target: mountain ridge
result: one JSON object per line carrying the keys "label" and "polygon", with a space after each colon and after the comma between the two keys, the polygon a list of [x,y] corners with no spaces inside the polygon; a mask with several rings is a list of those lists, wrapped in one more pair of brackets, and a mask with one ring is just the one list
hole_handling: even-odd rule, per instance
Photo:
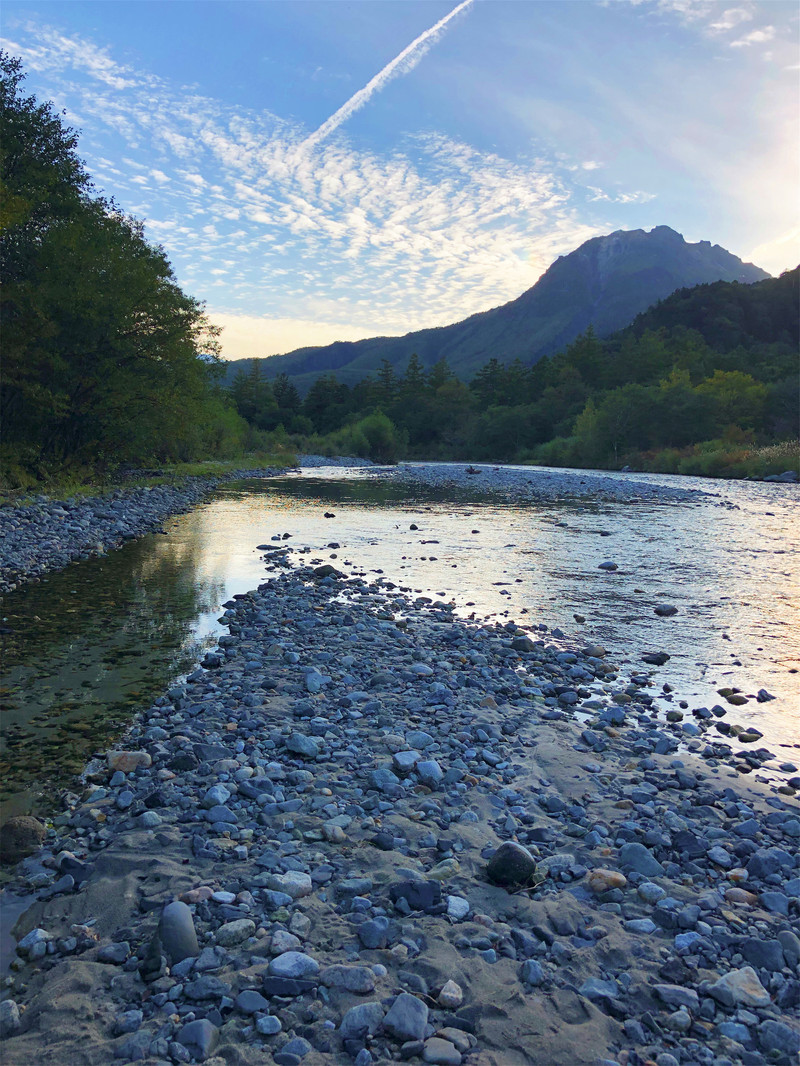
{"label": "mountain ridge", "polygon": [[[297,349],[289,353],[257,359],[269,377],[285,372],[302,390],[321,374],[334,372],[342,383],[352,384],[377,370],[385,359],[400,372],[413,352],[427,368],[444,357],[456,375],[466,380],[492,357],[506,364],[518,358],[529,366],[565,347],[591,325],[601,338],[627,326],[637,315],[679,289],[722,280],[748,284],[771,277],[767,272],[708,241],[689,243],[677,232],[664,225],[649,230],[620,230],[588,240],[568,255],[558,257],[532,287],[510,302],[474,314],[453,324],[413,331],[398,337],[376,337]],[[254,360],[231,361],[225,371],[228,380]]]}

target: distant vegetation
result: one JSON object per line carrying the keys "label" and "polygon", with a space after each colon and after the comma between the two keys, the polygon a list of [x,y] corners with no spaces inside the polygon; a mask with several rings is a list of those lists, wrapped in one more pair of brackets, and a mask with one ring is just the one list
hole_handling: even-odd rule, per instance
{"label": "distant vegetation", "polygon": [[0,299],[3,357],[0,387],[2,481],[6,487],[25,486],[68,470],[96,470],[122,462],[154,464],[174,460],[232,456],[249,447],[264,447],[220,385],[217,332],[208,322],[201,304],[180,290],[164,251],[144,240],[142,224],[97,194],[76,149],[77,138],[51,107],[21,93],[23,74],[19,61],[0,52],[0,194],[0,267],[3,283]]}
{"label": "distant vegetation", "polygon": [[[0,384],[2,484],[13,489],[85,469],[96,473],[124,463],[142,465],[233,459],[247,452],[300,450],[364,456],[386,463],[403,456],[619,468],[624,465],[691,474],[762,475],[797,466],[798,406],[798,271],[750,285],[722,281],[680,291],[639,316],[627,329],[601,341],[590,328],[559,353],[530,366],[500,350],[465,383],[443,358],[429,366],[413,353],[400,370],[385,358],[378,371],[350,386],[329,373],[318,376],[303,397],[285,373],[267,381],[255,359],[223,389],[217,337],[199,302],[181,291],[163,250],[145,241],[142,224],[97,194],[76,151],[76,137],[49,105],[22,94],[20,62],[0,53],[1,186],[0,249],[3,366]],[[707,256],[705,245],[687,246],[680,236],[662,226],[649,235],[634,233],[634,245],[655,241]],[[631,242],[620,234],[599,240],[604,248]]]}
{"label": "distant vegetation", "polygon": [[755,476],[797,468],[798,406],[798,270],[751,285],[721,282],[680,291],[638,317],[628,328],[602,341],[589,330],[562,352],[531,367],[492,359],[466,385],[458,380],[443,359],[427,371],[413,355],[400,376],[386,360],[378,374],[349,387],[330,374],[318,377],[304,398],[285,374],[267,382],[257,361],[237,374],[230,391],[240,414],[261,429],[294,435],[294,445],[330,454],[344,451],[388,461],[399,456],[616,468],[629,464],[640,469],[702,475]]}

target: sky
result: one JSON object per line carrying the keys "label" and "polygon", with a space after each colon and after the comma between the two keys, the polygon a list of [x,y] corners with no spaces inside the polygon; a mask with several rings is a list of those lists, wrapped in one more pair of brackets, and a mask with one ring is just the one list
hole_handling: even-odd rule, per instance
{"label": "sky", "polygon": [[690,241],[709,240],[776,275],[800,262],[798,83],[798,7],[793,0],[445,0],[170,0],[3,0],[0,47],[23,60],[27,92],[52,101],[80,136],[79,151],[99,191],[144,222],[147,238],[164,247],[183,290],[204,301],[227,358],[271,355],[307,346],[444,325],[518,297],[556,260],[590,238],[617,230],[670,225]]}

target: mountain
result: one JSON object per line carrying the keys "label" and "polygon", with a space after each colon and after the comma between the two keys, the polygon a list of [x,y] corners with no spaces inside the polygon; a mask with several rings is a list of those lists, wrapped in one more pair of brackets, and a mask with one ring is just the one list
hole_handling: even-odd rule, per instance
{"label": "mountain", "polygon": [[[567,256],[559,257],[534,285],[515,300],[448,326],[421,330],[398,337],[381,337],[300,349],[287,354],[259,360],[269,378],[285,371],[301,389],[307,387],[319,374],[333,371],[341,382],[351,384],[376,371],[385,358],[401,372],[413,352],[428,367],[444,357],[457,375],[466,380],[493,357],[506,364],[518,358],[529,365],[559,350],[592,325],[601,338],[625,327],[641,312],[681,288],[722,280],[750,283],[770,277],[765,271],[706,241],[691,244],[666,225],[650,230],[619,231],[589,240]],[[226,375],[230,381],[237,370],[251,359],[231,362]]]}

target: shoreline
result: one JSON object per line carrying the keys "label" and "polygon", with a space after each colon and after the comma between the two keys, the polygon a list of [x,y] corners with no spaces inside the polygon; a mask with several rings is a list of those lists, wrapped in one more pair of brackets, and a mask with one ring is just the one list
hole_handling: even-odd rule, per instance
{"label": "shoreline", "polygon": [[[23,1008],[16,1033],[15,1007],[0,1007],[7,1065],[99,1066],[119,1055],[122,1061],[300,1064],[419,1061],[486,1066],[643,1062],[794,1062],[799,1045],[800,805],[736,773],[725,761],[675,754],[682,725],[654,719],[646,685],[620,675],[603,649],[548,646],[535,628],[463,622],[444,604],[408,596],[386,579],[370,580],[323,549],[291,564],[286,546],[265,552],[272,580],[224,605],[230,633],[193,673],[138,717],[118,748],[88,766],[86,796],[69,795],[43,850],[19,870],[42,897],[18,924],[20,965],[7,995]],[[163,906],[181,896],[187,905],[160,919]],[[161,919],[161,944],[151,941]]]}
{"label": "shoreline", "polygon": [[[0,597],[51,572],[66,568],[70,563],[118,549],[127,542],[151,532],[161,532],[164,520],[190,510],[222,484],[249,478],[282,476],[294,469],[312,469],[320,467],[363,467],[372,469],[377,480],[418,483],[431,488],[467,488],[513,500],[549,500],[566,497],[587,497],[624,502],[689,503],[701,497],[719,497],[720,492],[640,481],[634,471],[617,478],[604,471],[497,466],[493,464],[427,463],[404,461],[394,466],[380,466],[359,458],[300,455],[297,468],[247,468],[211,476],[186,476],[179,485],[115,489],[103,495],[58,500],[42,495],[23,505],[8,504],[0,507]],[[791,487],[783,482],[779,489]]]}

